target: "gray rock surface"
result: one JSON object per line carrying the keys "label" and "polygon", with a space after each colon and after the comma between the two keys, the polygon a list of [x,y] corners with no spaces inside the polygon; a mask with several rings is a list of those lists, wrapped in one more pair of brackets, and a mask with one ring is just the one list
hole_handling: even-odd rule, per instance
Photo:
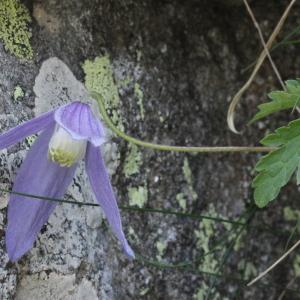
{"label": "gray rock surface", "polygon": [[[84,1],[58,0],[38,1],[27,0],[23,2],[33,20],[29,25],[33,55],[31,60],[19,59],[0,44],[0,132],[4,131],[44,111],[73,100],[87,100],[87,89],[99,89],[109,98],[106,105],[115,122],[131,135],[157,143],[183,145],[256,145],[268,129],[273,129],[291,119],[289,112],[250,126],[244,126],[254,113],[258,104],[266,100],[266,93],[279,86],[267,62],[244,98],[237,112],[237,126],[243,129],[243,135],[233,135],[226,126],[226,112],[231,98],[250,73],[240,72],[255,59],[261,48],[256,32],[241,2],[221,0],[208,1],[136,1],[128,0],[108,1],[96,0]],[[295,253],[259,284],[249,288],[245,288],[245,282],[270,265],[283,251],[300,214],[297,189],[293,183],[287,186],[277,200],[264,210],[256,210],[246,227],[205,219],[121,209],[121,214],[127,236],[138,257],[134,262],[128,261],[121,252],[100,208],[60,204],[43,229],[32,250],[16,264],[9,263],[5,248],[4,234],[8,196],[0,193],[0,299],[36,300],[88,299],[277,299],[284,290],[286,299],[299,299],[300,256]],[[245,221],[245,213],[251,209],[252,195],[250,184],[254,174],[253,168],[259,154],[212,154],[192,155],[137,149],[113,135],[103,149],[120,206],[147,207]],[[32,137],[12,147],[0,151],[0,188],[11,188],[16,173],[34,139]],[[271,33],[288,1],[250,1],[266,35]],[[273,55],[284,78],[299,78],[299,59],[297,46],[284,46],[275,51]],[[78,170],[66,197],[80,201],[95,202],[82,165]],[[299,5],[297,3],[280,38],[293,30],[299,22]],[[206,256],[202,255],[213,250],[218,242],[218,251]],[[300,233],[297,228],[292,243]]]}

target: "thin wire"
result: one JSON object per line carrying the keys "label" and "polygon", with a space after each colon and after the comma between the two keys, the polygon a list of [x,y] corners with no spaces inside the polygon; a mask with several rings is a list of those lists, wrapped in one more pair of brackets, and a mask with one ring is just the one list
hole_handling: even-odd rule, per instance
{"label": "thin wire", "polygon": [[[234,225],[243,226],[246,224],[239,221],[240,217],[237,221],[233,220],[215,217],[209,216],[193,213],[188,213],[175,211],[166,209],[152,208],[143,208],[127,206],[119,206],[120,210],[128,211],[144,213],[154,213],[160,214],[171,215],[183,218],[189,218],[197,220],[205,219],[214,221],[222,223],[226,223]],[[61,203],[72,204],[80,206],[86,206],[97,207],[101,205],[91,202],[80,202],[76,200],[68,200],[42,196],[25,193],[13,191],[6,189],[1,189],[0,187],[0,192],[19,195],[30,198],[34,200],[42,200],[56,202]],[[272,234],[278,235],[281,234],[285,235],[287,233],[282,230],[275,230],[267,224],[262,224],[260,225],[256,225],[248,226],[248,228],[259,230],[264,230],[268,231]]]}
{"label": "thin wire", "polygon": [[158,144],[142,141],[126,134],[115,126],[108,115],[105,108],[103,98],[99,93],[95,92],[91,92],[91,97],[97,100],[99,105],[99,109],[103,119],[109,128],[118,136],[130,143],[147,148],[162,151],[187,152],[202,153],[214,153],[237,152],[269,152],[277,148],[271,147],[267,147],[237,146],[213,147],[198,147],[176,146]]}
{"label": "thin wire", "polygon": [[[221,279],[225,277],[226,279],[227,280],[239,283],[241,286],[246,287],[247,282],[246,280],[239,277],[233,276],[229,274],[215,273],[206,271],[199,269],[195,270],[189,267],[190,266],[186,267],[184,265],[180,266],[180,264],[175,265],[166,263],[162,263],[158,261],[149,260],[144,258],[144,257],[137,255],[136,257],[138,261],[150,266],[162,269],[170,269],[186,271],[192,271],[192,274],[199,274],[208,276],[213,277],[217,277]],[[259,286],[267,288],[274,287],[278,288],[282,287],[279,285],[273,286],[269,284],[266,284],[261,282],[257,284]],[[300,290],[292,289],[288,287],[288,289],[286,286],[282,286],[283,287],[281,288],[286,288],[286,291],[299,294]]]}
{"label": "thin wire", "polygon": [[[252,207],[252,208],[249,212],[249,214],[247,218],[247,221],[244,226],[240,227],[239,229],[237,226],[235,232],[236,236],[230,242],[229,240],[229,245],[226,250],[222,257],[219,265],[217,268],[217,273],[220,273],[226,262],[229,258],[233,248],[236,243],[236,242],[243,232],[247,226],[247,225],[251,220],[253,218],[256,211],[256,207]],[[207,300],[209,299],[212,292],[216,284],[216,277],[211,281],[208,292],[205,298]]]}
{"label": "thin wire", "polygon": [[[197,257],[194,261],[188,262],[181,262],[173,264],[172,263],[172,268],[177,268],[190,267],[194,265],[205,257],[214,253],[218,252],[222,250],[221,246],[226,243],[227,238],[231,233],[231,231],[239,226],[246,226],[246,223],[240,222],[244,217],[247,212],[243,213],[238,219],[238,221],[233,221],[214,217],[191,214],[181,213],[170,211],[165,212],[164,210],[154,209],[146,209],[127,207],[121,207],[121,209],[132,211],[159,213],[163,213],[175,215],[183,217],[192,217],[198,219],[207,219],[211,220],[225,223],[229,223],[233,225],[232,229],[226,234],[222,238],[219,242],[215,244],[213,248],[209,251]],[[40,196],[3,189],[0,189],[1,192],[9,193],[32,198],[36,200],[49,201],[64,203],[71,204],[75,204],[81,206],[99,206],[98,204],[86,202],[80,202],[71,200],[67,200],[55,198]],[[138,256],[139,260],[143,260],[145,261],[148,259],[141,257],[143,256]],[[171,266],[167,267],[171,268]]]}
{"label": "thin wire", "polygon": [[[158,209],[144,209],[122,206],[124,207],[119,207],[124,210],[144,212],[163,213],[182,216],[183,217],[190,217],[202,219],[208,219],[232,224],[235,226],[242,226],[237,235],[238,237],[243,229],[244,229],[248,222],[242,223],[244,222],[234,221],[218,218],[200,215],[189,214],[177,212],[160,210]],[[156,267],[180,269],[183,268],[188,268],[194,265],[194,263],[200,260],[204,257],[212,254],[221,250],[217,248],[226,240],[222,238],[222,241],[216,245],[211,251],[205,253],[199,257],[193,262],[186,262],[174,264],[163,264],[158,262],[152,261],[146,259],[141,256],[137,256],[138,260],[145,263]],[[73,204],[81,206],[99,206],[99,204],[87,202],[83,202],[47,197],[24,193],[18,192],[13,191],[5,189],[0,189],[1,192],[9,193],[31,198],[38,200],[44,200],[56,202],[61,203]],[[291,249],[274,264],[267,270],[264,273],[268,271],[269,269],[282,260],[292,251],[299,245],[300,241],[298,241]],[[225,277],[223,274],[206,272],[206,271],[197,270],[197,272],[206,275],[218,277]],[[225,278],[240,282],[245,284],[245,280],[232,277],[228,277],[227,274]],[[286,290],[293,292],[297,292],[296,290],[288,289]],[[231,240],[230,246],[229,249],[233,245]],[[255,281],[259,279],[260,278],[256,278]],[[248,285],[253,284],[249,283]]]}
{"label": "thin wire", "polygon": [[[157,213],[173,215],[181,217],[187,217],[195,219],[206,219],[215,221],[223,223],[227,223],[242,226],[246,223],[226,219],[208,216],[196,214],[192,214],[168,210],[149,208],[143,208],[123,206],[118,207],[123,210],[140,212]],[[81,202],[73,200],[68,200],[48,197],[35,195],[26,193],[18,192],[5,189],[0,189],[1,192],[18,195],[34,199],[35,200],[43,200],[61,203],[74,204],[80,206],[89,206],[96,207],[101,206],[97,203],[85,202]]]}
{"label": "thin wire", "polygon": [[[238,225],[240,224],[233,224],[229,231],[227,231],[225,235],[222,236],[221,240],[214,244],[212,249],[209,251],[199,256],[192,262],[172,263],[173,264],[168,263],[164,263],[157,261],[150,260],[140,255],[137,255],[137,259],[141,261],[156,267],[166,268],[181,269],[192,269],[193,271],[193,266],[194,266],[201,261],[204,257],[223,250],[223,246],[221,249],[220,247],[224,245],[224,247],[227,243],[231,243],[232,242],[227,239],[228,238],[232,235],[238,230]],[[238,220],[240,221],[244,219],[247,214],[249,214],[250,213],[246,210],[239,216]],[[222,277],[222,274],[217,274],[203,271],[199,271],[202,273],[207,274],[212,274],[217,275]],[[243,223],[244,228],[247,224],[248,223]]]}

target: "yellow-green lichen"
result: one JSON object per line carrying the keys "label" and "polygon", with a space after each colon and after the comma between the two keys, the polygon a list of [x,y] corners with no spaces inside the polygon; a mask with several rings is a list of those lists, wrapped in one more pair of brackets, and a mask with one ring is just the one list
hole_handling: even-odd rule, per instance
{"label": "yellow-green lichen", "polygon": [[186,180],[189,185],[192,185],[192,173],[190,168],[188,159],[185,156],[183,166],[182,168],[185,180]]}
{"label": "yellow-green lichen", "polygon": [[248,280],[252,278],[257,276],[258,273],[256,268],[254,264],[251,262],[247,262],[245,266],[244,275],[244,279]]}
{"label": "yellow-green lichen", "polygon": [[292,207],[287,206],[286,208],[285,206],[283,213],[284,211],[284,219],[288,221],[296,221],[300,219],[300,210],[294,209],[290,208]]}
{"label": "yellow-green lichen", "polygon": [[5,49],[19,58],[31,59],[33,55],[33,51],[30,44],[31,33],[30,33],[28,24],[31,22],[31,18],[29,14],[28,10],[25,5],[18,0],[0,0],[0,39],[3,41]]}
{"label": "yellow-green lichen", "polygon": [[[247,230],[243,230],[236,239],[235,242],[233,249],[236,252],[240,251],[241,248],[245,246],[245,239],[248,233]],[[224,223],[226,229],[229,230],[232,228],[232,225],[228,223]],[[247,223],[247,219],[243,217],[241,219],[240,217],[238,221],[242,223]]]}
{"label": "yellow-green lichen", "polygon": [[286,206],[283,211],[284,219],[287,221],[292,221],[297,222],[297,229],[299,233],[300,231],[300,221],[299,223],[300,217],[300,210],[294,209],[290,208],[292,207]]}
{"label": "yellow-green lichen", "polygon": [[208,286],[204,283],[206,282],[201,283],[201,286],[202,284],[201,288],[199,288],[197,293],[194,295],[193,299],[196,300],[204,300],[205,298],[205,293],[208,289]]}
{"label": "yellow-green lichen", "polygon": [[146,287],[148,288],[145,288],[139,291],[141,292],[140,293],[139,292],[140,296],[145,296],[150,290],[150,288]]}
{"label": "yellow-green lichen", "polygon": [[[234,248],[234,251],[238,252],[244,245],[244,240],[243,242],[245,235],[246,237],[247,233],[246,231],[243,231],[236,240],[235,244],[233,250]],[[242,219],[241,222],[243,222]]]}
{"label": "yellow-green lichen", "polygon": [[127,154],[124,165],[123,170],[125,177],[130,177],[130,176],[139,172],[139,169],[142,163],[142,157],[141,153],[139,149],[136,145],[132,144],[129,144],[128,154]]}
{"label": "yellow-green lichen", "polygon": [[198,196],[193,187],[193,183],[192,172],[190,168],[188,159],[185,156],[182,168],[183,175],[186,182],[187,188],[186,188],[182,191],[176,195],[176,199],[179,205],[182,209],[184,211],[185,211],[187,207],[187,202],[189,198],[193,201],[195,201],[196,200]]}
{"label": "yellow-green lichen", "polygon": [[257,276],[258,272],[255,266],[252,262],[248,262],[244,259],[241,259],[238,264],[238,269],[243,275],[244,280],[248,280],[247,281]]}
{"label": "yellow-green lichen", "polygon": [[131,240],[135,240],[137,241],[139,240],[137,235],[133,227],[129,226],[129,228],[128,232],[131,239]]}
{"label": "yellow-green lichen", "polygon": [[156,256],[157,260],[161,261],[167,247],[167,241],[157,241],[155,245],[156,245],[156,247],[158,254]]}
{"label": "yellow-green lichen", "polygon": [[[207,294],[210,289],[210,287],[203,281],[198,289],[197,294],[194,295],[193,299],[196,300],[205,300]],[[212,296],[209,298],[212,300],[218,300],[223,299],[221,300],[226,300],[229,298],[221,298],[220,294],[216,292],[216,290],[214,287],[211,291]]]}
{"label": "yellow-green lichen", "polygon": [[121,88],[128,87],[132,82],[132,78],[128,76],[124,78],[125,79],[120,80],[116,83],[119,85],[117,86]]}
{"label": "yellow-green lichen", "polygon": [[196,200],[198,196],[193,187],[193,183],[192,174],[189,163],[188,159],[185,157],[182,170],[183,170],[184,177],[188,185],[189,189],[189,196],[193,199],[191,200]]}
{"label": "yellow-green lichen", "polygon": [[97,92],[103,96],[105,107],[111,116],[111,118],[115,125],[117,125],[120,130],[124,130],[123,125],[121,120],[119,107],[120,101],[117,84],[115,83],[113,73],[113,68],[108,55],[100,57],[96,57],[93,61],[87,59],[82,66],[85,74],[85,85],[88,90]]}
{"label": "yellow-green lichen", "polygon": [[300,277],[300,255],[296,255],[295,259],[293,261],[293,267],[294,273],[296,277]]}
{"label": "yellow-green lichen", "polygon": [[[214,273],[218,272],[218,267],[220,262],[220,258],[224,253],[226,249],[220,246],[220,251],[206,255],[204,255],[211,251],[216,250],[215,247],[216,246],[212,241],[213,237],[215,236],[220,224],[213,220],[203,219],[199,224],[199,229],[195,231],[196,241],[196,246],[201,252],[198,254],[202,253],[203,258],[199,264],[198,267],[200,271]],[[197,292],[194,296],[194,300],[205,300],[209,289],[208,285],[203,281],[198,288]],[[214,204],[210,204],[208,210],[202,214],[208,215],[212,217],[216,217],[223,218],[223,216],[217,213],[213,205]],[[220,299],[220,295],[214,287],[211,291],[211,299]],[[227,229],[230,229],[230,223]],[[228,239],[232,239],[229,236]],[[225,297],[222,299],[226,299]]]}
{"label": "yellow-green lichen", "polygon": [[[199,230],[196,230],[195,233],[197,241],[196,245],[199,250],[203,251],[203,253],[208,253],[211,249],[210,240],[211,238],[214,234],[217,228],[217,223],[212,220],[204,219],[200,222],[199,226]],[[202,271],[209,272],[213,273],[217,271],[216,268],[218,264],[218,255],[213,253],[209,255],[205,255],[198,268],[202,270]],[[206,214],[213,217],[218,217],[218,215],[215,210],[212,204],[211,206],[210,204],[208,212]]]}
{"label": "yellow-green lichen", "polygon": [[24,92],[20,86],[18,85],[17,85],[14,90],[13,98],[15,101],[19,100],[19,99],[24,97]]}
{"label": "yellow-green lichen", "polygon": [[[196,246],[200,251],[199,255],[203,257],[198,266],[199,270],[204,272],[217,273],[220,265],[224,256],[232,243],[237,244],[237,233],[233,224],[227,223],[221,223],[214,220],[203,219],[199,224],[198,230],[195,231],[196,241]],[[248,280],[258,274],[254,265],[250,262],[244,260],[239,263],[239,269]],[[194,299],[199,300],[206,299],[209,288],[205,282],[202,282],[197,290],[197,292],[194,296]],[[210,204],[207,210],[201,213],[205,215],[216,218],[224,219],[228,218],[217,212],[213,204]],[[210,291],[211,295],[210,299],[229,299],[226,297],[222,297],[216,288],[214,288]],[[240,222],[245,222],[246,220],[241,219]],[[215,239],[216,235],[220,238]],[[222,233],[220,236],[220,229]],[[235,247],[233,249],[235,252]]]}
{"label": "yellow-green lichen", "polygon": [[138,103],[137,101],[139,107],[141,119],[143,120],[144,118],[144,107],[143,103],[144,95],[142,90],[139,84],[137,83],[135,83],[134,87],[134,91],[136,98],[137,96],[138,101]]}
{"label": "yellow-green lichen", "polygon": [[184,211],[186,211],[187,203],[187,201],[184,193],[179,193],[176,195],[176,199],[179,205],[182,209]]}
{"label": "yellow-green lichen", "polygon": [[140,50],[138,50],[136,51],[137,61],[140,62],[142,55],[142,51]]}
{"label": "yellow-green lichen", "polygon": [[148,199],[148,193],[147,186],[141,186],[137,187],[133,187],[128,189],[129,204],[132,206],[137,206],[140,208],[144,207],[144,206]]}

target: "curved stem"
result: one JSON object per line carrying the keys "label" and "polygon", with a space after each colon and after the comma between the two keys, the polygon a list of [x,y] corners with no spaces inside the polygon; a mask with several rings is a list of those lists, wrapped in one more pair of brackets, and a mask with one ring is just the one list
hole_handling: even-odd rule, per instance
{"label": "curved stem", "polygon": [[166,151],[183,152],[206,153],[213,153],[236,152],[268,152],[273,150],[276,148],[268,147],[262,147],[240,146],[234,146],[212,147],[199,147],[177,146],[165,145],[142,141],[133,137],[128,135],[117,128],[113,123],[107,113],[105,108],[103,99],[101,95],[95,92],[91,92],[91,97],[97,100],[99,105],[99,109],[103,119],[107,125],[114,133],[128,142],[147,148],[150,148],[155,150]]}
{"label": "curved stem", "polygon": [[[248,80],[247,81],[240,89],[235,95],[232,100],[228,109],[227,116],[227,122],[229,129],[235,133],[240,133],[236,130],[234,122],[234,117],[235,109],[245,91],[248,89],[251,84],[257,73],[261,67],[267,55],[267,53],[264,48],[259,57],[253,71],[252,72]],[[266,44],[266,49],[270,49],[274,41],[281,29],[284,24],[287,17],[293,5],[295,4],[296,0],[291,0],[290,4],[287,7],[278,23]]]}

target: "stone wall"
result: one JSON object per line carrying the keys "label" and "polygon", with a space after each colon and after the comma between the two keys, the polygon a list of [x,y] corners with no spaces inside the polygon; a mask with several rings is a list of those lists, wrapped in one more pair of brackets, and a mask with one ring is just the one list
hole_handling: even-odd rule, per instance
{"label": "stone wall", "polygon": [[[106,96],[106,108],[119,128],[136,137],[161,144],[218,146],[235,145],[257,145],[268,128],[272,129],[291,119],[290,113],[282,113],[277,119],[269,118],[251,126],[245,125],[255,112],[258,104],[265,101],[267,92],[280,88],[269,64],[265,64],[239,106],[237,114],[237,126],[244,130],[242,135],[235,135],[228,130],[226,123],[226,112],[231,98],[249,75],[244,69],[255,60],[261,48],[257,34],[241,1],[215,0],[166,1],[100,0],[79,1],[65,0],[31,1],[5,0],[0,3],[0,132],[4,131],[42,112],[69,101],[85,99],[88,91],[94,88]],[[258,285],[247,289],[241,280],[248,280],[271,264],[284,250],[287,241],[300,215],[296,185],[291,183],[267,209],[255,211],[246,227],[198,217],[202,215],[245,222],[253,200],[250,184],[254,174],[253,168],[259,154],[207,154],[193,155],[156,151],[135,147],[112,135],[111,140],[103,149],[120,206],[162,209],[165,213],[121,210],[125,232],[139,259],[131,262],[124,257],[99,208],[65,204],[59,205],[42,231],[32,250],[16,264],[9,262],[5,251],[4,236],[8,195],[0,193],[0,299],[165,299],[277,299],[288,284],[287,299],[298,299],[300,257],[295,253]],[[0,152],[0,188],[10,189],[17,170],[36,136],[31,136],[21,143]],[[288,1],[250,1],[266,36],[272,32]],[[273,56],[285,79],[299,77],[298,46],[284,46],[275,50]],[[81,165],[66,196],[79,201],[95,201]],[[299,5],[296,4],[280,37],[284,37],[299,24]],[[165,211],[197,214],[195,218],[168,214]]]}

